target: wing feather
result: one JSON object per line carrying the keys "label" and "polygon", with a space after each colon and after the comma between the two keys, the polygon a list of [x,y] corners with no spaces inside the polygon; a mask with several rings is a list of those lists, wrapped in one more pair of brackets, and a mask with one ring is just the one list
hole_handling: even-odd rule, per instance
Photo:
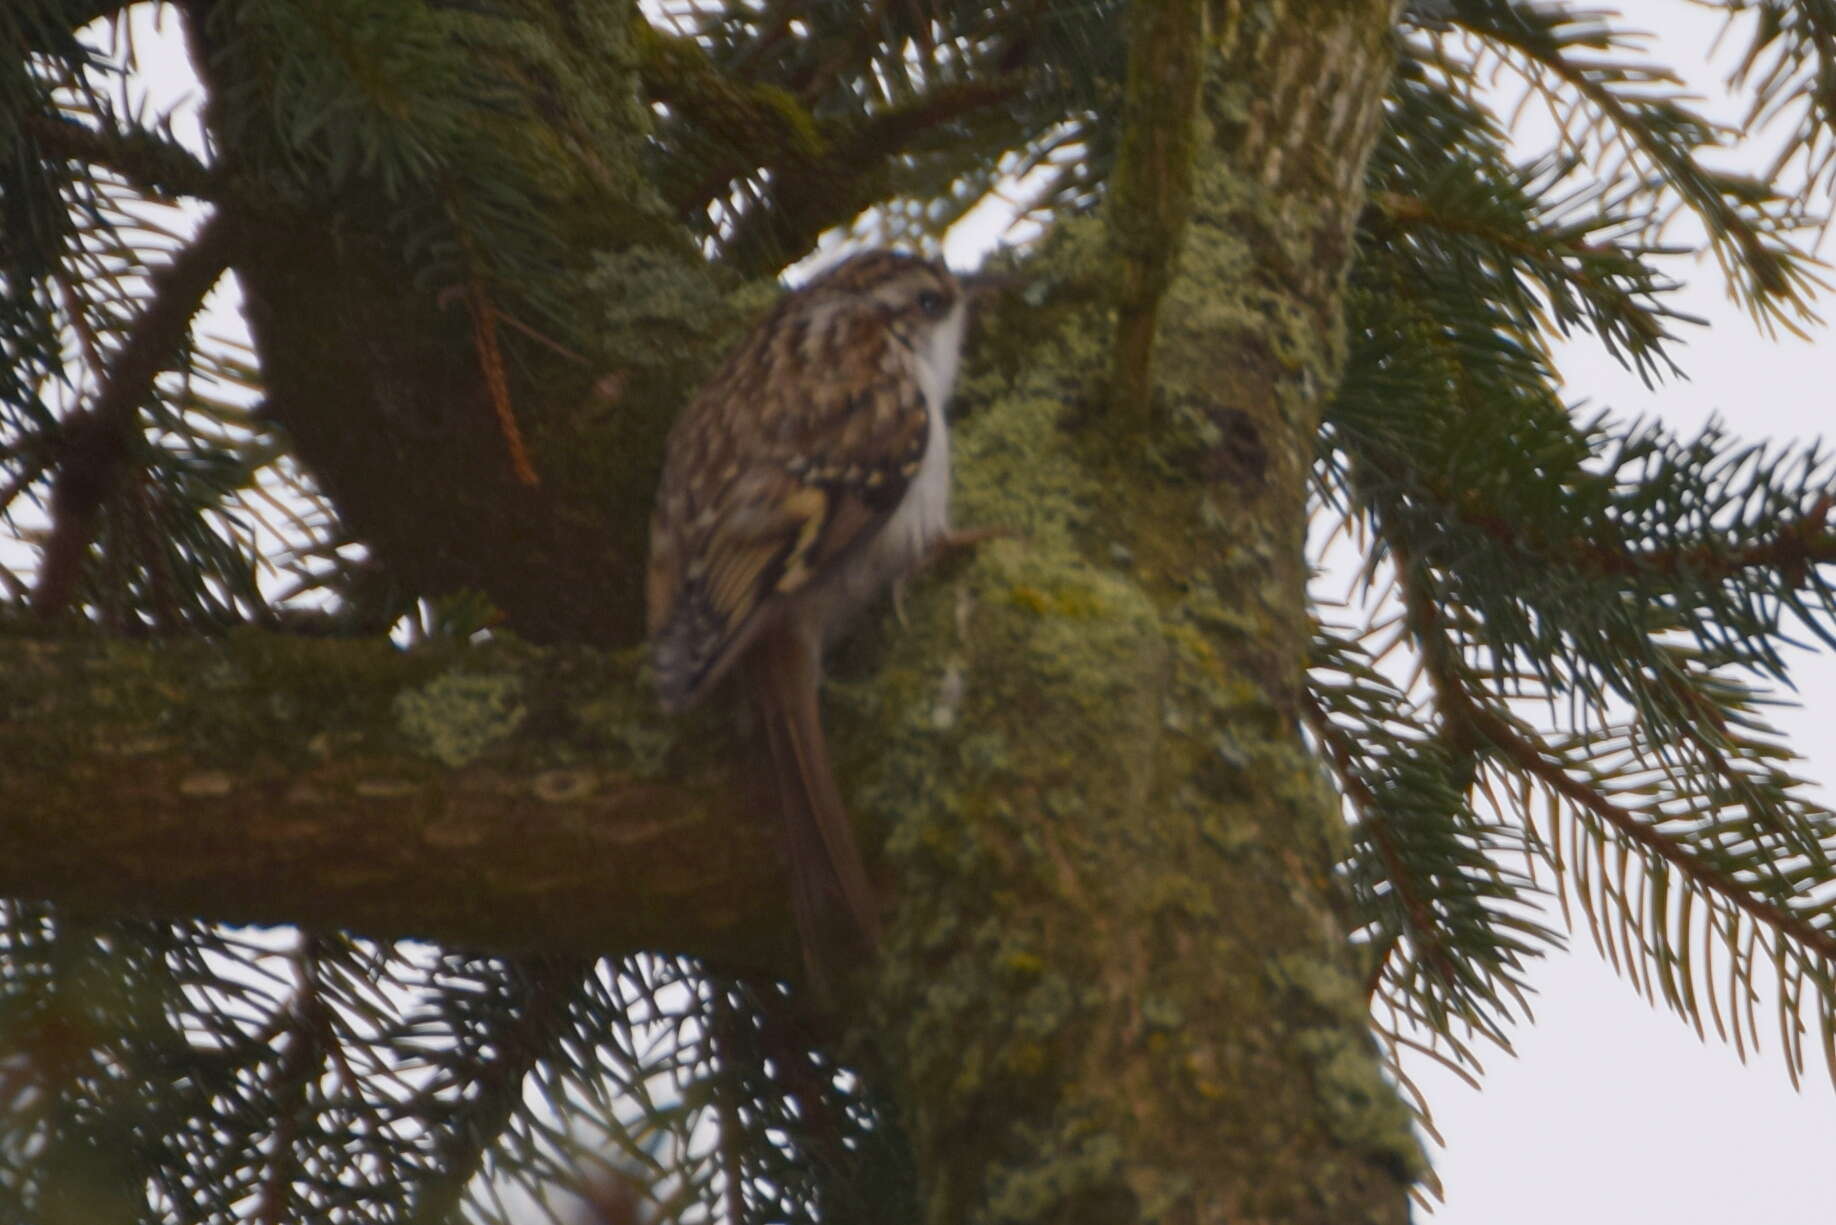
{"label": "wing feather", "polygon": [[671,433],[652,531],[652,559],[647,585],[653,661],[666,706],[680,708],[697,702],[728,670],[734,660],[795,596],[816,590],[877,534],[904,495],[928,437],[929,412],[908,351],[869,303],[791,295],[690,404]]}

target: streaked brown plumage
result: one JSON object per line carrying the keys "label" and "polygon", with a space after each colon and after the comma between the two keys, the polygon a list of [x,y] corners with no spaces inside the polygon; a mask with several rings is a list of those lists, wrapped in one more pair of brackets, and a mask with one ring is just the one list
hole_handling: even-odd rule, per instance
{"label": "streaked brown plumage", "polygon": [[833,939],[838,904],[869,946],[878,936],[877,906],[829,765],[817,704],[823,646],[863,603],[917,566],[948,533],[948,442],[944,411],[960,352],[966,309],[963,287],[942,265],[883,249],[855,256],[785,298],[745,339],[691,401],[671,431],[652,526],[647,592],[651,658],[665,709],[680,710],[702,700],[729,672],[742,672],[761,710],[788,836],[796,911],[813,971]]}

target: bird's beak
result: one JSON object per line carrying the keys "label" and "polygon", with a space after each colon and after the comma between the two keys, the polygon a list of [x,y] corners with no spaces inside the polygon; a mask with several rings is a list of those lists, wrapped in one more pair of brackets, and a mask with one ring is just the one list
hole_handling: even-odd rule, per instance
{"label": "bird's beak", "polygon": [[984,299],[1006,290],[1025,286],[1032,279],[1017,273],[975,273],[961,276],[958,280],[966,295],[972,301]]}

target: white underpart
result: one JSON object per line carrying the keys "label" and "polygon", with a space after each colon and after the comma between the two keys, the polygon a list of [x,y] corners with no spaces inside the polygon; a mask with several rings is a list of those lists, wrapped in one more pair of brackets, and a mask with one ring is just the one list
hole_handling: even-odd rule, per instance
{"label": "white underpart", "polygon": [[924,559],[933,544],[949,530],[950,454],[946,409],[959,365],[966,322],[966,307],[959,301],[954,310],[931,331],[913,354],[915,372],[928,408],[929,425],[925,449],[917,472],[885,528],[889,546],[899,557],[899,574]]}
{"label": "white underpart", "polygon": [[939,322],[912,352],[910,373],[919,383],[927,408],[928,426],[925,449],[903,497],[873,541],[825,581],[800,597],[810,615],[801,622],[817,631],[823,641],[833,637],[862,608],[890,584],[901,581],[928,556],[934,544],[949,531],[950,454],[946,408],[957,371],[966,324],[966,310],[960,303],[951,315]]}

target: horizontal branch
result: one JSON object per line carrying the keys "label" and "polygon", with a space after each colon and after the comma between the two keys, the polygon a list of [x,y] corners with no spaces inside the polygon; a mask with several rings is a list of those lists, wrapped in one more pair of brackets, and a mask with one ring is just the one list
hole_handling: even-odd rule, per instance
{"label": "horizontal branch", "polygon": [[746,809],[727,734],[694,726],[680,744],[635,676],[634,659],[575,652],[564,657],[521,647],[407,654],[376,640],[311,640],[250,633],[219,641],[146,645],[0,640],[0,857],[0,896],[41,899],[100,913],[336,928],[380,938],[421,937],[502,952],[529,948],[596,955],[659,949],[782,973],[798,965],[774,822]]}
{"label": "horizontal branch", "polygon": [[1726,581],[1754,571],[1777,571],[1794,584],[1802,586],[1812,568],[1836,563],[1836,533],[1829,518],[1836,506],[1836,494],[1823,493],[1799,516],[1781,519],[1766,537],[1738,542],[1731,538],[1699,541],[1687,545],[1639,548],[1580,534],[1555,539],[1527,524],[1521,516],[1492,509],[1483,495],[1466,486],[1459,489],[1407,469],[1401,462],[1381,462],[1365,455],[1360,459],[1393,482],[1410,482],[1417,491],[1440,506],[1448,523],[1463,523],[1481,531],[1519,559],[1544,567],[1562,567],[1595,577],[1703,583]]}
{"label": "horizontal branch", "polygon": [[[1825,494],[1800,517],[1783,521],[1768,538],[1730,547],[1708,544],[1640,550],[1617,547],[1594,540],[1572,539],[1555,546],[1525,530],[1520,522],[1496,515],[1463,511],[1462,517],[1513,550],[1552,563],[1559,562],[1599,576],[1691,579],[1698,582],[1726,580],[1749,570],[1779,570],[1801,582],[1801,576],[1808,566],[1836,563],[1836,538],[1827,521],[1836,499]],[[1449,498],[1447,503],[1452,510],[1458,500]]]}

